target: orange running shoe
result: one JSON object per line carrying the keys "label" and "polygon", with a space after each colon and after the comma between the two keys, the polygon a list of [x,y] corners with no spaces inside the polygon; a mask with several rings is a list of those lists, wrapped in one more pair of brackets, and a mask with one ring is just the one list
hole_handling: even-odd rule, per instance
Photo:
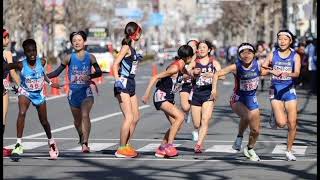
{"label": "orange running shoe", "polygon": [[127,146],[128,151],[132,152],[132,154],[137,154],[135,156],[139,155],[138,154],[138,153],[135,149],[134,147],[129,144],[126,144],[126,148]]}
{"label": "orange running shoe", "polygon": [[133,152],[131,149],[126,146],[120,146],[115,153],[115,156],[119,158],[133,158],[137,156],[137,153]]}

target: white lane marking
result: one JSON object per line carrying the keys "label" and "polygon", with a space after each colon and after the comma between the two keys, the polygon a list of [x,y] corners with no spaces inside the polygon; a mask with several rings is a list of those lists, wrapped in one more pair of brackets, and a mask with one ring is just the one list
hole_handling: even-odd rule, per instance
{"label": "white lane marking", "polygon": [[67,96],[67,94],[63,94],[56,96],[46,97],[47,102],[49,100],[51,100],[63,97]]}
{"label": "white lane marking", "polygon": [[[100,151],[108,148],[113,146],[117,144],[118,143],[89,143],[88,146],[90,147],[90,151]],[[71,151],[75,150],[77,151],[81,151],[81,149],[80,145],[74,148],[68,149],[66,150],[71,150]]]}
{"label": "white lane marking", "polygon": [[[24,150],[28,150],[33,149],[46,145],[48,146],[48,142],[23,142],[22,145]],[[15,145],[16,144],[11,144],[13,145],[5,146],[7,147],[5,148],[14,149]]]}
{"label": "white lane marking", "polygon": [[239,152],[237,151],[233,149],[232,150],[232,145],[215,145],[205,150],[205,152],[220,152],[231,153],[235,153]]}
{"label": "white lane marking", "polygon": [[[283,159],[282,159],[262,160],[258,162],[249,161],[249,160],[229,159],[220,160],[216,159],[200,160],[202,159],[189,159],[163,158],[130,158],[126,158],[106,157],[82,157],[76,156],[74,157],[58,157],[58,160],[77,160],[81,159],[92,160],[122,160],[129,161],[127,160],[136,161],[165,161],[184,162],[231,162],[244,162],[259,163],[259,164],[262,162],[286,162],[291,163]],[[297,162],[316,162],[317,160],[317,158],[305,159],[299,158],[298,157]],[[48,157],[44,157],[42,156],[38,157],[34,156],[35,157],[24,157],[22,158],[41,159],[48,159]],[[9,159],[9,157],[2,157],[5,159]]]}
{"label": "white lane marking", "polygon": [[222,84],[225,85],[232,85],[232,82],[228,81],[223,81]]}
{"label": "white lane marking", "polygon": [[[148,144],[145,146],[137,150],[137,151],[142,152],[152,152],[156,151],[156,149],[161,145],[158,143],[151,143],[149,144]],[[174,147],[178,147],[182,144],[173,144]]]}
{"label": "white lane marking", "polygon": [[[103,120],[119,115],[123,114],[121,113],[123,112],[118,112],[114,113],[103,116],[92,119],[91,118],[91,123],[97,122]],[[59,128],[52,130],[50,131],[53,133],[62,131],[68,129],[74,128],[74,124],[70,125]],[[33,138],[38,137],[46,134],[45,133],[44,131],[43,133],[39,133],[31,135],[24,137],[22,138],[24,139],[29,138]],[[144,109],[150,107],[150,105],[142,105],[144,106],[140,106],[139,109]]]}
{"label": "white lane marking", "polygon": [[[98,138],[94,139],[90,139],[90,141],[119,141],[119,138],[113,138],[115,139],[109,138]],[[164,141],[161,139],[130,139],[130,141]],[[223,142],[221,143],[228,142],[234,142],[234,140],[205,140],[205,142]],[[255,142],[264,143],[287,143],[287,141],[257,141]],[[34,140],[40,139],[38,140],[44,139],[48,139],[44,137],[23,137],[23,139],[36,139]],[[60,138],[56,137],[53,139],[68,140],[79,140],[79,138]],[[177,142],[187,142],[192,141],[191,139],[189,140],[174,140]],[[308,144],[308,142],[300,141],[295,141],[295,143],[304,144]],[[7,138],[3,138],[7,140],[14,139],[18,139],[15,137],[5,137]],[[241,142],[249,142],[245,140],[244,140]]]}
{"label": "white lane marking", "polygon": [[[295,154],[304,155],[307,148],[307,146],[292,146],[292,153]],[[287,151],[287,146],[285,145],[276,145],[272,152],[272,154],[285,154],[285,151]]]}

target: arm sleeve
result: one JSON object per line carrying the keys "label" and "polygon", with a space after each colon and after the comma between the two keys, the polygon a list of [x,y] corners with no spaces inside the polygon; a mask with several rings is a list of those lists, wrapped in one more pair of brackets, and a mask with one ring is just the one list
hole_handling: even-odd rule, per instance
{"label": "arm sleeve", "polygon": [[54,71],[47,74],[48,78],[51,78],[49,79],[56,77],[65,69],[66,65],[62,64],[60,64],[60,66],[55,70]]}
{"label": "arm sleeve", "polygon": [[99,77],[102,75],[102,72],[98,64],[97,63],[93,63],[92,66],[94,67],[95,71],[94,73],[89,75],[91,79]]}

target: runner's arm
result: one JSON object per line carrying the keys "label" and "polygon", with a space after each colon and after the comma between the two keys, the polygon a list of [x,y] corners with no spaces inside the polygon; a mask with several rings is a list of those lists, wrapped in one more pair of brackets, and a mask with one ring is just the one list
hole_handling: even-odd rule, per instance
{"label": "runner's arm", "polygon": [[98,64],[94,55],[90,54],[90,57],[91,63],[95,70],[95,72],[89,75],[90,77],[90,79],[96,78],[101,76],[102,74],[102,72],[99,65]]}
{"label": "runner's arm", "polygon": [[54,78],[60,75],[63,70],[65,69],[67,64],[69,64],[69,63],[71,56],[70,54],[66,56],[65,57],[58,68],[55,70],[47,74],[47,77],[51,79],[52,78]]}

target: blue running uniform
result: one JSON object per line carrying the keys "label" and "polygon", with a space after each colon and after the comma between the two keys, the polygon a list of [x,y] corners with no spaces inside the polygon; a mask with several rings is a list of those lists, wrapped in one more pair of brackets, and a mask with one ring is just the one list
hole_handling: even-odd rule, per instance
{"label": "blue running uniform", "polygon": [[135,81],[135,76],[137,67],[140,60],[138,57],[136,52],[135,49],[130,46],[129,47],[131,52],[131,56],[127,57],[124,57],[121,62],[120,68],[118,74],[119,72],[120,79],[124,88],[123,89],[117,88],[114,85],[114,96],[115,96],[121,93],[121,92],[129,94],[130,96],[131,97],[135,95],[135,90],[136,86]]}
{"label": "blue running uniform", "polygon": [[157,110],[160,110],[161,105],[166,101],[172,104],[174,104],[174,95],[175,93],[180,91],[182,87],[183,73],[182,75],[181,68],[178,61],[175,61],[168,66],[167,69],[171,66],[173,65],[177,65],[179,69],[179,71],[177,74],[170,77],[166,77],[159,80],[156,85],[156,89],[153,96],[153,101],[154,105]]}
{"label": "blue running uniform", "polygon": [[72,53],[71,56],[68,69],[68,76],[70,80],[70,90],[68,95],[68,99],[70,106],[77,108],[80,108],[83,101],[87,98],[93,98],[93,95],[92,90],[90,86],[90,82],[89,81],[85,81],[85,77],[90,75],[92,66],[90,58],[90,53],[86,52],[83,60],[78,58],[76,53]]}
{"label": "blue running uniform", "polygon": [[[285,101],[296,100],[297,98],[296,92],[294,86],[294,82],[292,77],[279,77],[272,75],[271,79],[271,83],[270,92],[269,94],[270,100],[276,99],[277,100]],[[291,51],[290,55],[286,58],[281,58],[279,55],[279,50],[275,50],[273,53],[272,66],[274,70],[279,70],[283,72],[291,73],[294,72],[296,51],[295,53],[295,51],[291,49]]]}
{"label": "blue running uniform", "polygon": [[201,64],[199,60],[200,59],[196,59],[196,63],[195,68],[199,68],[201,69],[201,73],[200,74],[193,82],[193,87],[190,93],[189,100],[191,101],[190,104],[193,105],[198,106],[202,106],[203,103],[209,101],[211,95],[212,87],[212,78],[208,78],[204,77],[204,74],[209,72],[210,73],[216,73],[216,69],[214,65],[213,64],[213,59],[210,58],[209,63],[205,65]]}
{"label": "blue running uniform", "polygon": [[35,67],[31,68],[27,61],[26,57],[22,62],[23,67],[20,74],[21,83],[19,88],[18,91],[18,96],[24,96],[28,98],[32,103],[34,106],[38,106],[45,102],[45,97],[43,93],[45,70],[39,57],[37,57],[36,60]]}
{"label": "blue running uniform", "polygon": [[260,67],[261,68],[259,61],[256,59],[253,60],[251,68],[247,68],[243,67],[242,62],[239,58],[235,63],[236,65],[236,74],[234,74],[235,81],[235,85],[234,92],[230,99],[230,105],[235,104],[233,103],[239,102],[243,103],[250,111],[259,108],[259,106],[256,95],[256,91],[258,87],[259,81],[259,77],[261,73]]}

